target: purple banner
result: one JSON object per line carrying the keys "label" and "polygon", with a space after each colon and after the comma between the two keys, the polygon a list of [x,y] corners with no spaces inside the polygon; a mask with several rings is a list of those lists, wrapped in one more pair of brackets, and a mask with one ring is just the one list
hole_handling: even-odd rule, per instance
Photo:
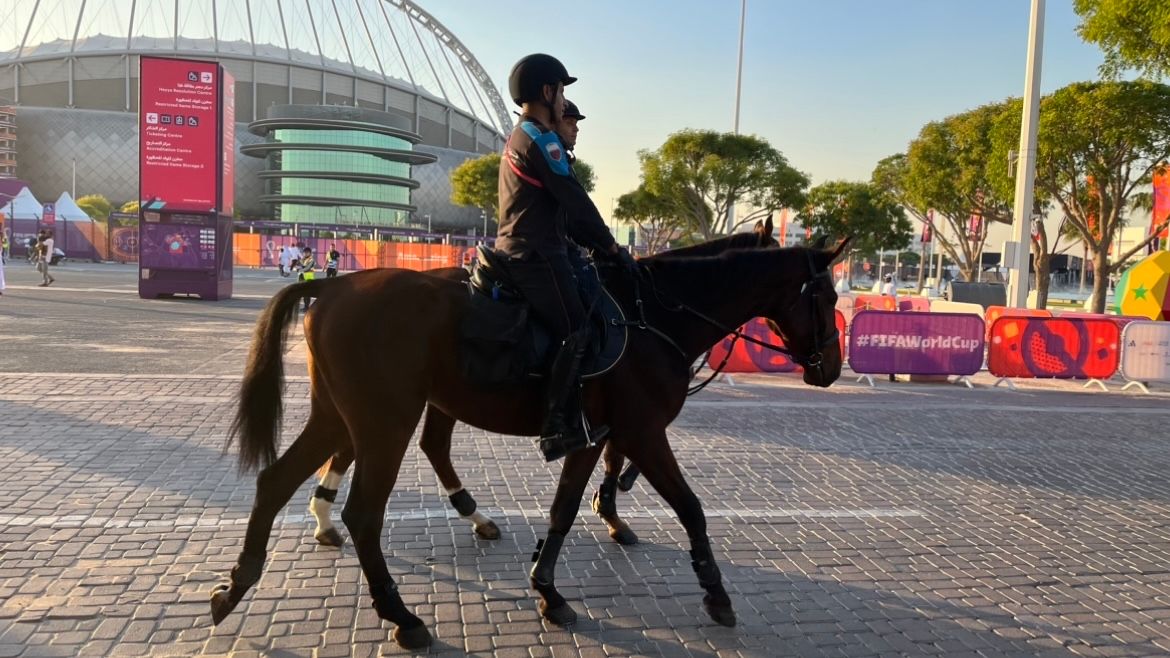
{"label": "purple banner", "polygon": [[980,371],[984,358],[985,332],[983,319],[969,314],[943,313],[907,313],[880,311],[863,311],[854,316],[850,331],[849,365],[858,374],[972,375]]}

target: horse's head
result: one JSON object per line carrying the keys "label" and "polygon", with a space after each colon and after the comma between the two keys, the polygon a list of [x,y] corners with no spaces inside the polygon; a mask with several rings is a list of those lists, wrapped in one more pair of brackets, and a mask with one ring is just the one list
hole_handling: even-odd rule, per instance
{"label": "horse's head", "polygon": [[830,266],[843,255],[851,238],[847,238],[834,249],[824,249],[825,238],[811,247],[793,250],[803,262],[795,263],[792,280],[794,284],[777,296],[765,315],[773,331],[781,337],[794,358],[804,369],[803,380],[810,385],[827,387],[840,377],[843,360],[835,314],[836,296]]}

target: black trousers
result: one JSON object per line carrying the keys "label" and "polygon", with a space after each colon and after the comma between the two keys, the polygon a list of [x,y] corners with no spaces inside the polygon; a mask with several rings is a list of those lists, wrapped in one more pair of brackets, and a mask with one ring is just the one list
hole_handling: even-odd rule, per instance
{"label": "black trousers", "polygon": [[537,319],[546,325],[558,341],[564,340],[568,335],[581,327],[586,320],[586,312],[577,289],[577,285],[568,256],[564,253],[547,253],[531,252],[523,258],[514,258],[509,261],[509,269],[513,282],[527,298]]}

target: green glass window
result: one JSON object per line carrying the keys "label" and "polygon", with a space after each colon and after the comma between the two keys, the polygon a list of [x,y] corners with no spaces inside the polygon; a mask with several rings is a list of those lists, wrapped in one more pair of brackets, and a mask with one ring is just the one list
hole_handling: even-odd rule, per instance
{"label": "green glass window", "polygon": [[[279,169],[283,171],[314,171],[358,173],[394,176],[410,179],[411,167],[408,163],[394,162],[368,154],[321,151],[304,151],[290,150],[281,152]],[[273,168],[278,168],[274,163]]]}
{"label": "green glass window", "polygon": [[386,203],[410,204],[410,189],[402,186],[355,182],[339,180],[317,179],[285,178],[279,180],[279,193],[288,196],[309,196]]}
{"label": "green glass window", "polygon": [[325,207],[296,204],[280,204],[280,220],[284,222],[331,224],[392,227],[406,225],[410,216],[407,211],[357,206],[345,206]]}
{"label": "green glass window", "polygon": [[410,142],[404,139],[387,135],[355,130],[283,129],[274,130],[276,141],[286,143],[307,143],[327,145],[340,145],[388,149],[411,150],[412,146]]}

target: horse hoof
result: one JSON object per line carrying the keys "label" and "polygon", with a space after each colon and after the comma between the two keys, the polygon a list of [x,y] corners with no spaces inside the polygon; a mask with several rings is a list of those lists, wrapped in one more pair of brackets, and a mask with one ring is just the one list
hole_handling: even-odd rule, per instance
{"label": "horse hoof", "polygon": [[562,603],[559,607],[548,608],[543,600],[539,605],[541,615],[552,624],[559,626],[565,626],[573,624],[577,619],[577,615],[568,603]]}
{"label": "horse hoof", "polygon": [[430,645],[432,640],[431,635],[425,625],[421,624],[411,628],[396,627],[392,633],[392,637],[401,648],[408,650],[416,650],[424,648]]}
{"label": "horse hoof", "polygon": [[737,623],[736,615],[730,605],[716,605],[704,600],[704,608],[713,621],[725,627],[735,627]]}
{"label": "horse hoof", "polygon": [[479,538],[487,540],[496,540],[500,538],[501,533],[497,525],[493,521],[488,521],[485,523],[474,526],[474,531]]}
{"label": "horse hoof", "polygon": [[317,541],[324,546],[335,547],[342,547],[345,543],[344,537],[334,528],[330,528],[326,530],[316,532],[314,536]]}
{"label": "horse hoof", "polygon": [[624,546],[636,545],[638,541],[637,535],[623,522],[620,527],[615,527],[611,526],[609,529],[609,536],[617,543]]}
{"label": "horse hoof", "polygon": [[221,584],[215,587],[212,591],[210,602],[213,624],[217,625],[233,611],[237,604],[237,602],[231,599],[229,586]]}

